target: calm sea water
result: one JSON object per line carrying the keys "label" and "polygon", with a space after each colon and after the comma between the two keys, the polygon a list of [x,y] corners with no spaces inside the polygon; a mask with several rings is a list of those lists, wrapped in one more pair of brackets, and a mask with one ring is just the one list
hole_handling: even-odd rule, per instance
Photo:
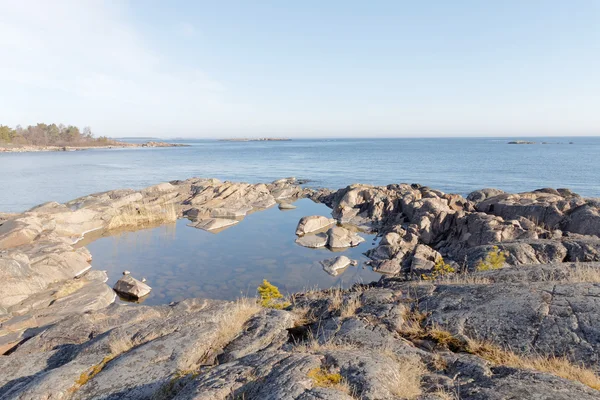
{"label": "calm sea water", "polygon": [[507,145],[508,139],[391,139],[297,140],[286,142],[254,142],[180,141],[192,145],[184,148],[145,148],[46,153],[0,153],[0,211],[22,211],[40,203],[52,200],[63,202],[86,194],[119,188],[140,188],[163,181],[193,177],[215,177],[221,179],[252,182],[263,182],[289,176],[310,179],[313,186],[340,188],[356,182],[384,185],[391,183],[418,183],[446,191],[462,194],[484,187],[494,187],[510,191],[524,191],[544,187],[567,187],[585,196],[600,197],[600,138],[565,137],[561,138],[536,138],[531,140],[563,144],[529,145]]}
{"label": "calm sea water", "polygon": [[[231,300],[242,296],[253,296],[264,278],[279,287],[282,293],[286,294],[314,288],[349,287],[356,283],[367,283],[378,280],[381,276],[362,264],[367,259],[362,253],[371,248],[374,235],[360,234],[367,240],[358,246],[341,252],[332,252],[327,249],[308,249],[295,244],[295,231],[299,218],[308,215],[330,215],[331,210],[322,204],[317,204],[307,199],[296,201],[297,209],[282,211],[275,207],[249,215],[241,222],[217,234],[186,226],[189,221],[182,219],[173,224],[100,238],[90,243],[80,242],[91,251],[93,258],[92,264],[95,269],[107,271],[111,287],[121,276],[124,270],[128,270],[138,279],[145,277],[153,290],[144,300],[144,304],[162,304],[193,297]],[[350,266],[337,276],[331,276],[324,271],[319,261],[343,254],[362,263],[357,266]]]}

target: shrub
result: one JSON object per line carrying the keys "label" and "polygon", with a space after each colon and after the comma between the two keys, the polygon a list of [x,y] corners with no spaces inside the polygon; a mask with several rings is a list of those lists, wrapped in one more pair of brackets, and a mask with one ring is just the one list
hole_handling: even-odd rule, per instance
{"label": "shrub", "polygon": [[421,277],[424,280],[435,280],[442,277],[455,272],[455,269],[451,265],[446,263],[443,258],[439,258],[436,262],[433,269],[431,273],[427,274],[422,274]]}
{"label": "shrub", "polygon": [[480,259],[476,266],[477,271],[483,271],[499,269],[503,267],[505,263],[508,253],[504,251],[500,251],[499,246],[494,246],[491,251],[487,253],[485,259]]}
{"label": "shrub", "polygon": [[261,306],[267,308],[281,309],[288,307],[290,303],[281,300],[283,297],[278,288],[265,279],[264,278],[263,282],[257,289],[261,299]]}

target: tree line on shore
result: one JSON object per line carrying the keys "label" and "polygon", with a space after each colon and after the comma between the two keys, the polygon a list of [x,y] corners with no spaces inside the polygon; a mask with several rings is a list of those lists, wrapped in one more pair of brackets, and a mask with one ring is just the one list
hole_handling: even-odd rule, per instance
{"label": "tree line on shore", "polygon": [[90,127],[85,127],[81,130],[77,127],[72,125],[39,123],[34,126],[30,125],[25,128],[19,125],[14,128],[0,124],[0,145],[22,145],[45,146],[68,146],[84,145],[88,146],[99,145],[108,145],[115,142],[105,136],[95,137]]}

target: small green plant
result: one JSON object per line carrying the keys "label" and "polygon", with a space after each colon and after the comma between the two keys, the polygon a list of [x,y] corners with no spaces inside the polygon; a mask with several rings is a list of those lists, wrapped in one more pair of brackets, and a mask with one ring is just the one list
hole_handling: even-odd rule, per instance
{"label": "small green plant", "polygon": [[264,279],[262,284],[257,288],[259,294],[261,298],[261,306],[267,308],[281,309],[288,307],[291,303],[281,300],[283,297],[278,288],[265,279]]}
{"label": "small green plant", "polygon": [[422,274],[420,279],[427,280],[435,280],[446,275],[450,274],[455,272],[455,269],[451,265],[446,263],[443,258],[439,258],[436,262],[433,269],[431,273],[427,274]]}
{"label": "small green plant", "polygon": [[493,246],[492,250],[486,255],[485,259],[480,259],[476,266],[476,271],[485,271],[499,269],[503,267],[506,260],[508,253],[504,251],[500,251],[499,246]]}

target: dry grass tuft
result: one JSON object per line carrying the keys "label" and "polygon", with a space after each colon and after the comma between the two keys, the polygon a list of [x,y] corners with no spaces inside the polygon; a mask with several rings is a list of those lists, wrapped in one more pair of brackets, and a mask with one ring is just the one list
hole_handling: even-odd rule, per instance
{"label": "dry grass tuft", "polygon": [[213,344],[214,348],[223,348],[239,334],[245,324],[250,318],[261,310],[261,308],[255,299],[247,298],[241,298],[236,301],[226,313],[222,314],[218,322],[217,334],[217,338]]}
{"label": "dry grass tuft", "polygon": [[600,283],[600,268],[595,268],[589,265],[582,263],[576,262],[569,270],[568,276],[564,279],[562,281],[570,283]]}
{"label": "dry grass tuft", "polygon": [[345,301],[344,301],[342,306],[340,316],[342,319],[351,317],[355,315],[357,310],[363,305],[361,301],[360,296],[355,296]]}
{"label": "dry grass tuft", "polygon": [[107,226],[108,231],[109,230],[126,227],[142,227],[148,225],[154,225],[169,222],[177,221],[177,212],[174,205],[170,203],[159,205],[137,204],[130,204],[120,209],[119,208],[120,213],[112,217]]}
{"label": "dry grass tuft", "polygon": [[308,306],[304,306],[302,307],[293,307],[291,310],[292,314],[294,314],[295,318],[295,326],[305,326],[317,321],[314,314],[314,310]]}
{"label": "dry grass tuft", "polygon": [[439,279],[434,282],[435,284],[462,285],[460,284],[471,285],[487,285],[493,283],[489,278],[482,277],[475,275],[467,273],[462,273],[448,276],[444,276],[443,279]]}
{"label": "dry grass tuft", "polygon": [[402,321],[401,326],[399,333],[403,336],[409,338],[414,338],[421,335],[423,333],[424,329],[422,325],[427,315],[416,310],[405,309],[401,317]]}
{"label": "dry grass tuft", "polygon": [[453,392],[452,392],[447,389],[440,388],[431,394],[435,396],[439,399],[442,400],[459,400],[459,397],[457,393]]}
{"label": "dry grass tuft", "polygon": [[322,343],[316,338],[312,332],[309,332],[308,337],[305,341],[298,343],[294,346],[294,350],[298,352],[305,353],[323,353],[329,351],[355,350],[360,347],[356,345],[351,343],[341,343],[330,340]]}
{"label": "dry grass tuft", "polygon": [[342,289],[340,288],[334,288],[329,291],[329,296],[330,302],[329,311],[333,311],[341,309],[341,308],[343,301],[343,296]]}
{"label": "dry grass tuft", "polygon": [[539,355],[533,356],[521,356],[490,343],[474,340],[470,340],[468,344],[468,352],[479,356],[495,364],[524,369],[534,370],[555,375],[568,380],[577,381],[593,389],[600,390],[600,377],[591,370],[582,366],[575,365],[567,359],[560,357]]}
{"label": "dry grass tuft", "polygon": [[427,371],[423,363],[417,357],[405,357],[398,360],[398,368],[394,369],[388,369],[381,371],[378,378],[383,386],[391,393],[399,398],[409,400],[418,398],[422,393],[421,381],[423,376]]}
{"label": "dry grass tuft", "polygon": [[435,353],[430,363],[431,367],[437,371],[444,371],[448,368],[448,364],[444,357],[443,357],[439,354]]}

